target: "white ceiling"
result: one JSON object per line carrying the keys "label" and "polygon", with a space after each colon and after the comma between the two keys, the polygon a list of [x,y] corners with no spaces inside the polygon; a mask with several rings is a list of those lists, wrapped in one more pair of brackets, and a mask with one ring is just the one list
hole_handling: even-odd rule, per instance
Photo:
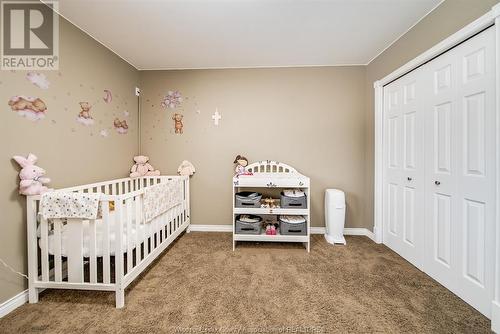
{"label": "white ceiling", "polygon": [[232,0],[59,0],[59,12],[66,18],[139,69],[232,68],[249,67],[313,66],[367,64],[439,4],[440,0]]}

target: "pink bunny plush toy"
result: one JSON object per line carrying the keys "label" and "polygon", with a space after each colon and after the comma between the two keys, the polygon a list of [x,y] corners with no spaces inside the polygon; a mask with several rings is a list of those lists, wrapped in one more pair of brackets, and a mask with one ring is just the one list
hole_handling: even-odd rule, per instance
{"label": "pink bunny plush toy", "polygon": [[30,153],[27,158],[20,156],[14,156],[13,158],[22,168],[19,174],[20,180],[19,193],[27,196],[34,195],[38,195],[48,191],[53,190],[43,185],[50,182],[50,178],[43,177],[47,171],[35,165],[37,158],[35,155]]}
{"label": "pink bunny plush toy", "polygon": [[132,178],[144,176],[157,176],[161,175],[159,170],[155,170],[152,165],[148,163],[149,159],[149,157],[145,156],[135,156],[133,161],[137,162],[132,166],[130,176]]}

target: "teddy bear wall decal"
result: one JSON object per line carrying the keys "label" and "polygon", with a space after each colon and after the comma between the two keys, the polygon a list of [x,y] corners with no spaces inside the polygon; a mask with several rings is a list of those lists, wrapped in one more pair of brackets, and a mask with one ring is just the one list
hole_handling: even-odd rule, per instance
{"label": "teddy bear wall decal", "polygon": [[113,123],[114,127],[119,134],[126,134],[128,131],[128,125],[125,119],[121,121],[117,118],[116,117]]}
{"label": "teddy bear wall decal", "polygon": [[182,134],[183,132],[183,125],[182,118],[183,120],[183,115],[178,113],[176,113],[172,116],[172,120],[174,120],[174,125],[175,133],[178,134]]}
{"label": "teddy bear wall decal", "polygon": [[16,112],[20,116],[25,117],[30,120],[35,121],[45,118],[47,111],[47,107],[45,103],[39,98],[23,96],[14,96],[9,100],[8,104],[14,112]]}
{"label": "teddy bear wall decal", "polygon": [[80,102],[81,111],[79,113],[76,121],[86,126],[89,126],[94,124],[94,120],[91,115],[90,113],[91,105],[87,102]]}

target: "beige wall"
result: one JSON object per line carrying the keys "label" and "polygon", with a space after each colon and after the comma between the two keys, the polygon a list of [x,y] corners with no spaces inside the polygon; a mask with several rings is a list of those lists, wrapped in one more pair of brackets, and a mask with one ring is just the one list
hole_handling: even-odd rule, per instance
{"label": "beige wall", "polygon": [[[126,176],[134,154],[138,151],[137,110],[137,99],[133,93],[138,81],[138,71],[69,23],[61,19],[60,24],[60,71],[43,71],[51,83],[48,90],[39,89],[27,80],[25,71],[0,71],[0,99],[2,107],[2,119],[0,123],[0,160],[4,162],[0,172],[0,210],[1,214],[0,247],[0,257],[19,271],[26,272],[26,241],[25,198],[17,193],[19,166],[10,158],[14,155],[25,155],[31,151],[39,157],[39,165],[46,169],[52,181],[51,187],[61,187]],[[10,98],[17,95],[23,95],[39,97],[48,105],[47,117],[40,121],[34,122],[19,116],[11,110],[7,103]],[[22,291],[27,286],[24,280],[0,266],[0,303]],[[85,127],[75,121],[80,108],[80,101],[87,101],[93,104],[91,112],[96,122],[92,127]],[[127,110],[131,113],[128,119],[129,133],[121,136],[115,132],[112,126],[113,118],[118,117],[123,118],[123,110]],[[113,94],[113,101],[107,105],[102,99],[104,89],[110,89]],[[108,128],[109,137],[105,138],[99,135],[100,130]]]}
{"label": "beige wall", "polygon": [[[250,160],[275,159],[289,163],[311,178],[313,190],[312,197],[312,226],[324,226],[323,194],[326,187],[336,187],[346,190],[348,198],[348,211],[347,226],[373,228],[373,173],[374,163],[373,82],[383,77],[488,11],[499,0],[448,0],[443,3],[367,66],[278,69],[157,71],[141,71],[143,125],[142,130],[143,150],[163,172],[172,173],[183,159],[191,160],[198,168],[198,173],[192,180],[193,224],[229,224],[231,219],[230,179],[232,171],[232,160],[236,154],[246,155]],[[282,149],[270,133],[301,131],[306,139],[305,143]],[[180,90],[186,99],[178,109],[162,109],[159,105],[161,98],[170,90]],[[173,134],[173,122],[169,119],[175,111],[184,114],[185,132],[182,136]],[[220,127],[214,127],[210,117],[217,107],[223,116]],[[243,140],[244,133],[261,133],[257,140]],[[359,91],[358,80],[363,76],[365,81],[363,90]],[[364,114],[360,116],[358,108],[364,105]],[[268,138],[269,144],[262,144],[261,138]]]}
{"label": "beige wall", "polygon": [[[191,182],[192,224],[231,224],[233,160],[237,154],[242,154],[252,161],[270,159],[287,163],[311,178],[312,190],[312,226],[324,226],[323,205],[325,188],[341,188],[347,192],[348,212],[347,227],[364,227],[363,209],[365,205],[364,160],[365,145],[364,124],[364,99],[365,67],[320,67],[314,68],[160,71],[141,71],[142,152],[151,157],[153,165],[168,174],[175,173],[181,160],[190,160],[198,169]],[[185,100],[179,109],[164,109],[159,106],[162,97],[170,90],[180,90]],[[174,135],[171,116],[175,111],[184,114],[184,135]],[[217,107],[222,116],[219,127],[215,127],[211,118]]]}
{"label": "beige wall", "polygon": [[496,4],[499,0],[447,0],[416,25],[395,43],[369,64],[366,68],[366,110],[365,121],[366,141],[365,145],[366,149],[365,177],[366,181],[366,225],[373,227],[373,215],[374,203],[373,199],[374,183],[374,93],[373,85],[374,81],[381,79],[425,51],[487,12]]}

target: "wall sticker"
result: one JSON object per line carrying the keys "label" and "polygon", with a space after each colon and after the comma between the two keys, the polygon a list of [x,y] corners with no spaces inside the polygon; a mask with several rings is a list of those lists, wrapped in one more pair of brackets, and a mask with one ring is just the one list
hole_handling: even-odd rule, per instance
{"label": "wall sticker", "polygon": [[[7,102],[11,110],[19,116],[35,122],[48,118],[48,104],[52,109],[57,108],[59,112],[52,112],[47,120],[41,125],[46,124],[53,130],[69,133],[104,138],[116,136],[115,131],[119,134],[128,134],[130,123],[135,121],[134,107],[128,100],[132,94],[121,94],[108,84],[104,86],[100,84],[95,86],[90,82],[76,81],[76,89],[64,84],[61,79],[66,75],[60,71],[50,74],[40,71],[11,71],[7,74],[22,80],[22,89],[17,95],[10,98]],[[181,102],[180,94],[171,92],[172,104],[177,105]],[[3,76],[0,82],[0,88],[6,86],[6,81]],[[67,116],[69,112],[70,121],[75,121],[80,125],[67,123]],[[30,93],[39,89],[42,91]]]}
{"label": "wall sticker", "polygon": [[10,99],[8,103],[12,110],[16,112],[20,116],[25,117],[32,121],[36,121],[40,120],[44,118],[47,112],[47,107],[45,103],[39,98],[22,96],[15,96]]}
{"label": "wall sticker", "polygon": [[161,106],[164,108],[169,108],[173,109],[180,106],[180,105],[182,101],[183,100],[180,92],[178,91],[168,91],[166,96],[162,99]]}
{"label": "wall sticker", "polygon": [[178,113],[176,113],[172,116],[172,120],[174,120],[174,126],[176,135],[177,134],[182,134],[183,132],[183,125],[182,118],[183,120],[183,115]]}
{"label": "wall sticker", "polygon": [[105,96],[103,98],[104,102],[109,103],[113,102],[112,101],[112,94],[110,90],[106,89],[104,90]]}
{"label": "wall sticker", "polygon": [[80,102],[81,111],[80,111],[76,120],[80,123],[86,126],[90,126],[94,124],[94,120],[90,114],[91,105],[87,102]]}
{"label": "wall sticker", "polygon": [[115,118],[114,123],[113,122],[114,127],[119,134],[126,134],[128,131],[128,126],[126,120],[121,121],[117,118]]}
{"label": "wall sticker", "polygon": [[99,133],[101,137],[107,138],[109,135],[109,133],[107,129],[102,129]]}
{"label": "wall sticker", "polygon": [[219,121],[220,121],[222,117],[220,113],[219,114],[217,107],[216,110],[214,114],[212,116],[213,122],[214,120],[214,125],[217,126],[219,125]]}
{"label": "wall sticker", "polygon": [[43,73],[29,72],[28,72],[26,76],[27,80],[28,80],[33,84],[38,87],[42,89],[48,89],[50,84],[50,83],[46,77]]}

